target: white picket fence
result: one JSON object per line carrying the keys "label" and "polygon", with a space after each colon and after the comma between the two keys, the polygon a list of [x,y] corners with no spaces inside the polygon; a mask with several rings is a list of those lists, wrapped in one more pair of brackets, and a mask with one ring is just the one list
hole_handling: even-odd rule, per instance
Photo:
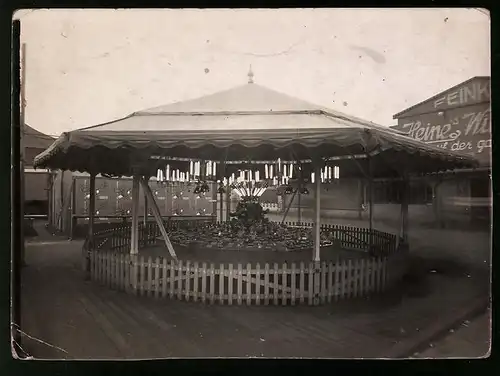
{"label": "white picket fence", "polygon": [[389,281],[393,282],[398,278],[399,272],[391,272],[387,267],[392,264],[394,268],[401,268],[400,263],[385,257],[343,260],[336,263],[313,263],[260,265],[224,264],[218,265],[186,261],[173,262],[164,258],[153,259],[117,253],[99,251],[90,253],[90,273],[91,279],[109,287],[135,294],[163,298],[171,298],[188,301],[198,301],[206,303],[261,305],[292,305],[299,304],[316,305],[349,298],[359,297],[383,291]]}

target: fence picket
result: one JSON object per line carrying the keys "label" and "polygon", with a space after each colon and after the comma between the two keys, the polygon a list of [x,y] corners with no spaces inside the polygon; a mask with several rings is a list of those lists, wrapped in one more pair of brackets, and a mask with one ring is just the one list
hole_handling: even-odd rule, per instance
{"label": "fence picket", "polygon": [[155,294],[155,298],[159,298],[161,289],[160,288],[160,274],[161,270],[160,265],[160,258],[158,257],[157,256],[154,265],[154,270],[155,274],[154,279],[155,283],[154,290]]}
{"label": "fence picket", "polygon": [[309,263],[308,274],[308,303],[309,305],[313,305],[314,290],[314,267],[313,263]]}
{"label": "fence picket", "polygon": [[341,261],[340,270],[339,281],[341,289],[339,299],[343,299],[346,297],[346,293],[347,287],[346,289],[347,278],[346,273],[347,275],[347,266],[346,261],[345,259]]}
{"label": "fence picket", "polygon": [[148,257],[147,268],[147,289],[146,293],[148,297],[152,296],[153,288],[153,271],[152,260],[151,256]]}
{"label": "fence picket", "polygon": [[269,264],[267,263],[265,264],[264,275],[264,305],[268,305],[269,303]]}
{"label": "fence picket", "polygon": [[201,276],[201,299],[202,303],[205,303],[206,301],[207,292],[206,288],[207,270],[207,266],[205,262],[204,261],[202,265]]}
{"label": "fence picket", "polygon": [[209,294],[210,300],[210,304],[214,304],[215,300],[215,272],[214,265],[212,262],[210,265],[209,275],[210,277],[210,290]]}
{"label": "fence picket", "polygon": [[278,277],[278,264],[276,263],[274,263],[273,270],[273,301],[274,305],[278,305],[278,300],[279,296],[278,292],[279,290]]}
{"label": "fence picket", "polygon": [[300,303],[302,304],[304,303],[305,287],[305,267],[304,262],[300,262],[300,268],[299,273],[300,271],[299,282],[299,293]]}
{"label": "fence picket", "polygon": [[291,276],[290,281],[291,279],[291,292],[290,297],[291,301],[291,305],[295,305],[296,293],[296,267],[295,263],[292,262],[291,269]]}
{"label": "fence picket", "polygon": [[288,271],[287,263],[285,261],[282,266],[282,274],[281,272],[282,280],[281,296],[282,298],[282,306],[286,306],[287,302],[288,294],[288,279],[287,275]]}
{"label": "fence picket", "polygon": [[107,287],[109,284],[109,251],[103,250],[102,258],[103,272],[103,279],[102,281],[103,285]]}
{"label": "fence picket", "polygon": [[139,293],[142,297],[144,295],[145,275],[145,265],[144,256],[141,256],[140,259],[139,264],[140,262],[139,275]]}
{"label": "fence picket", "polygon": [[119,288],[122,290],[124,290],[126,286],[125,281],[125,271],[126,265],[125,260],[126,258],[124,254],[121,254],[120,257],[120,263],[119,282]]}
{"label": "fence picket", "polygon": [[372,287],[373,289],[373,283],[374,265],[373,258],[371,258],[366,261],[366,271],[364,279],[365,279],[365,283],[364,294],[367,295],[372,292],[371,291]]}
{"label": "fence picket", "polygon": [[183,264],[182,260],[180,260],[176,268],[176,280],[177,284],[176,288],[177,292],[177,298],[178,300],[182,300],[182,292],[183,283],[182,279],[183,275]]}
{"label": "fence picket", "polygon": [[199,274],[198,262],[195,262],[194,265],[194,269],[193,288],[193,301],[195,302],[197,301],[199,296],[198,295],[199,277],[198,272]]}
{"label": "fence picket", "polygon": [[116,289],[120,289],[120,276],[121,258],[122,254],[115,254],[115,287]]}
{"label": "fence picket", "polygon": [[246,270],[246,304],[250,306],[251,305],[252,297],[252,293],[251,295],[252,289],[252,276],[251,271],[252,271],[250,263],[247,263]]}
{"label": "fence picket", "polygon": [[228,305],[232,305],[233,303],[233,275],[234,273],[233,268],[233,264],[231,263],[229,263],[228,270]]}
{"label": "fence picket", "polygon": [[165,258],[163,258],[162,267],[162,293],[161,295],[164,299],[167,295],[167,285],[168,281],[167,276],[167,259]]}
{"label": "fence picket", "polygon": [[353,270],[352,272],[353,276],[352,291],[352,295],[353,297],[357,297],[359,293],[359,289],[360,287],[359,282],[360,274],[362,270],[359,259],[353,261]]}
{"label": "fence picket", "polygon": [[225,275],[224,264],[220,264],[219,277],[219,303],[222,305],[224,302],[225,287],[224,284]]}
{"label": "fence picket", "polygon": [[353,293],[353,264],[352,259],[349,259],[348,262],[347,284],[347,297],[350,298],[352,297]]}
{"label": "fence picket", "polygon": [[326,263],[324,260],[321,265],[321,284],[320,299],[321,303],[325,303],[326,302],[326,298],[327,290],[326,286],[327,270]]}
{"label": "fence picket", "polygon": [[331,304],[334,288],[334,273],[333,275],[334,269],[334,265],[331,261],[328,264],[328,272],[327,291],[328,289],[327,296],[327,302]]}
{"label": "fence picket", "polygon": [[240,305],[242,304],[242,293],[243,295],[242,288],[242,267],[241,263],[238,263],[237,278],[237,304]]}
{"label": "fence picket", "polygon": [[255,292],[256,290],[255,303],[256,305],[260,305],[261,284],[261,280],[260,265],[258,262],[256,265],[256,275],[255,280],[256,278]]}
{"label": "fence picket", "polygon": [[386,284],[387,280],[387,267],[388,259],[387,257],[383,257],[381,279],[381,291],[384,291],[385,289]]}
{"label": "fence picket", "polygon": [[108,252],[108,264],[107,268],[108,276],[108,281],[107,285],[112,288],[113,286],[113,254],[110,252]]}
{"label": "fence picket", "polygon": [[90,256],[89,254],[90,260],[90,278],[92,281],[95,280],[95,267],[96,263],[95,262],[96,256],[95,258],[96,253],[94,252],[90,252]]}
{"label": "fence picket", "polygon": [[101,252],[96,252],[96,275],[96,280],[98,283],[102,283],[102,256]]}
{"label": "fence picket", "polygon": [[131,258],[129,254],[125,254],[124,269],[124,290],[127,292],[131,292],[130,286],[131,286],[130,274],[131,268]]}
{"label": "fence picket", "polygon": [[174,295],[175,283],[175,269],[174,260],[171,260],[169,266],[169,298],[172,299],[173,299]]}
{"label": "fence picket", "polygon": [[103,274],[102,283],[105,287],[107,284],[108,279],[107,262],[107,252],[104,252],[102,255]]}
{"label": "fence picket", "polygon": [[190,300],[191,288],[191,265],[190,261],[186,261],[186,266],[185,271],[186,269],[185,280],[185,300],[188,301]]}

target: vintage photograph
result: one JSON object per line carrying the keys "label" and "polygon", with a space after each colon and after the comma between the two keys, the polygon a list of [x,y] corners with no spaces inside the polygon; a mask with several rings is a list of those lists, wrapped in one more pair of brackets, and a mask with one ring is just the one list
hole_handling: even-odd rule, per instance
{"label": "vintage photograph", "polygon": [[20,21],[19,64],[20,95],[19,146],[20,153],[19,202],[21,243],[13,252],[19,282],[13,291],[12,356],[23,359],[122,360],[182,358],[292,358],[367,359],[485,358],[491,354],[491,237],[492,233],[490,16],[487,10],[471,8],[315,9],[18,9],[13,18]]}

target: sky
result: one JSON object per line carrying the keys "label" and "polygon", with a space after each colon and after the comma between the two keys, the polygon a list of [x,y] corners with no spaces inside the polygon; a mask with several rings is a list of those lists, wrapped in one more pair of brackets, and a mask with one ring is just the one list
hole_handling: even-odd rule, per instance
{"label": "sky", "polygon": [[490,75],[490,23],[487,11],[475,9],[379,9],[188,10],[19,10],[14,17],[21,19],[21,41],[26,44],[26,123],[44,133],[55,136],[67,131],[115,120],[140,110],[210,94],[247,83],[250,64],[255,83],[318,105],[323,106],[387,126],[396,124],[394,114],[474,76]]}

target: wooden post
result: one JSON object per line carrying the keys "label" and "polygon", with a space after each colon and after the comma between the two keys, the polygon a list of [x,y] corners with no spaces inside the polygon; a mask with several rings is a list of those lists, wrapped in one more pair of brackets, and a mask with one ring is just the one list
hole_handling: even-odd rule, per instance
{"label": "wooden post", "polygon": [[[71,190],[71,200],[70,223],[70,239],[74,239],[75,235],[76,226],[77,226],[76,210],[76,177],[72,176],[72,184],[70,188]],[[61,202],[61,206],[64,207],[64,199],[62,198]],[[61,185],[61,196],[63,193],[63,182]],[[65,179],[64,178],[64,172],[62,172],[61,180]]]}
{"label": "wooden post", "polygon": [[140,183],[140,176],[135,174],[134,174],[133,178],[132,195],[132,212],[131,235],[131,242],[130,255],[138,255],[139,232],[138,234],[139,216],[139,205]]}
{"label": "wooden post", "polygon": [[146,228],[148,220],[148,203],[147,198],[145,193],[143,193],[144,197],[144,215],[143,220],[144,228]]}
{"label": "wooden post", "polygon": [[313,305],[319,305],[320,283],[320,253],[321,231],[321,166],[318,164],[315,168],[315,210],[314,233],[314,254],[313,258],[314,264],[314,270],[313,274],[314,278],[314,286]]}
{"label": "wooden post", "polygon": [[[220,222],[223,222],[224,220],[224,195],[221,191],[220,195],[220,199],[219,203],[220,207],[220,219],[219,217]],[[226,173],[226,165],[224,160],[221,160],[220,165],[220,171],[221,173],[220,180],[222,183]],[[226,188],[229,189],[229,188],[230,187]],[[217,189],[219,188],[218,186]]]}
{"label": "wooden post", "polygon": [[231,206],[231,190],[229,186],[226,190],[226,213],[225,220],[228,221],[230,220]]}
{"label": "wooden post", "polygon": [[171,256],[174,260],[178,260],[174,249],[171,243],[166,230],[163,222],[161,216],[159,208],[153,195],[150,187],[145,180],[141,179],[139,180],[142,185],[147,197],[150,201],[152,212],[153,210],[153,215],[159,227],[162,236],[164,240],[168,250]]}
{"label": "wooden post", "polygon": [[212,184],[212,198],[213,202],[212,211],[212,218],[215,218],[215,222],[217,219],[217,193],[218,185],[216,182]]}
{"label": "wooden post", "polygon": [[88,233],[89,249],[92,250],[94,246],[94,231],[95,209],[96,188],[95,186],[96,180],[96,174],[91,172],[89,181],[90,185],[89,210],[89,216]]}
{"label": "wooden post", "polygon": [[297,206],[297,221],[300,226],[301,220],[301,192],[303,185],[304,181],[303,183],[302,167],[300,165],[299,168],[297,172],[298,182],[297,189],[298,193]]}
{"label": "wooden post", "polygon": [[436,222],[438,228],[443,228],[443,213],[442,196],[440,192],[440,186],[441,188],[443,182],[442,178],[438,178],[438,182],[437,180],[433,185],[432,189],[433,195],[433,201],[434,211]]}
{"label": "wooden post", "polygon": [[91,172],[89,180],[90,185],[89,200],[89,214],[87,244],[86,254],[83,255],[83,266],[86,279],[90,278],[90,253],[93,252],[95,246],[94,233],[95,206],[96,187],[95,186],[96,174]]}
{"label": "wooden post", "polygon": [[362,211],[362,206],[364,202],[364,196],[363,181],[360,179],[358,179],[358,194],[359,202],[358,215],[358,219],[360,220],[362,219],[362,215],[363,209]]}
{"label": "wooden post", "polygon": [[373,184],[372,167],[372,163],[370,158],[368,155],[368,189],[369,211],[369,233],[370,231],[369,238],[369,251],[371,252],[373,244]]}
{"label": "wooden post", "polygon": [[321,166],[318,164],[315,168],[315,209],[314,230],[314,234],[313,261],[318,262],[320,261],[320,242],[321,220]]}
{"label": "wooden post", "polygon": [[299,179],[298,190],[297,188],[298,192],[297,211],[297,220],[300,226],[301,220],[301,191],[300,193],[301,187],[301,183]]}

